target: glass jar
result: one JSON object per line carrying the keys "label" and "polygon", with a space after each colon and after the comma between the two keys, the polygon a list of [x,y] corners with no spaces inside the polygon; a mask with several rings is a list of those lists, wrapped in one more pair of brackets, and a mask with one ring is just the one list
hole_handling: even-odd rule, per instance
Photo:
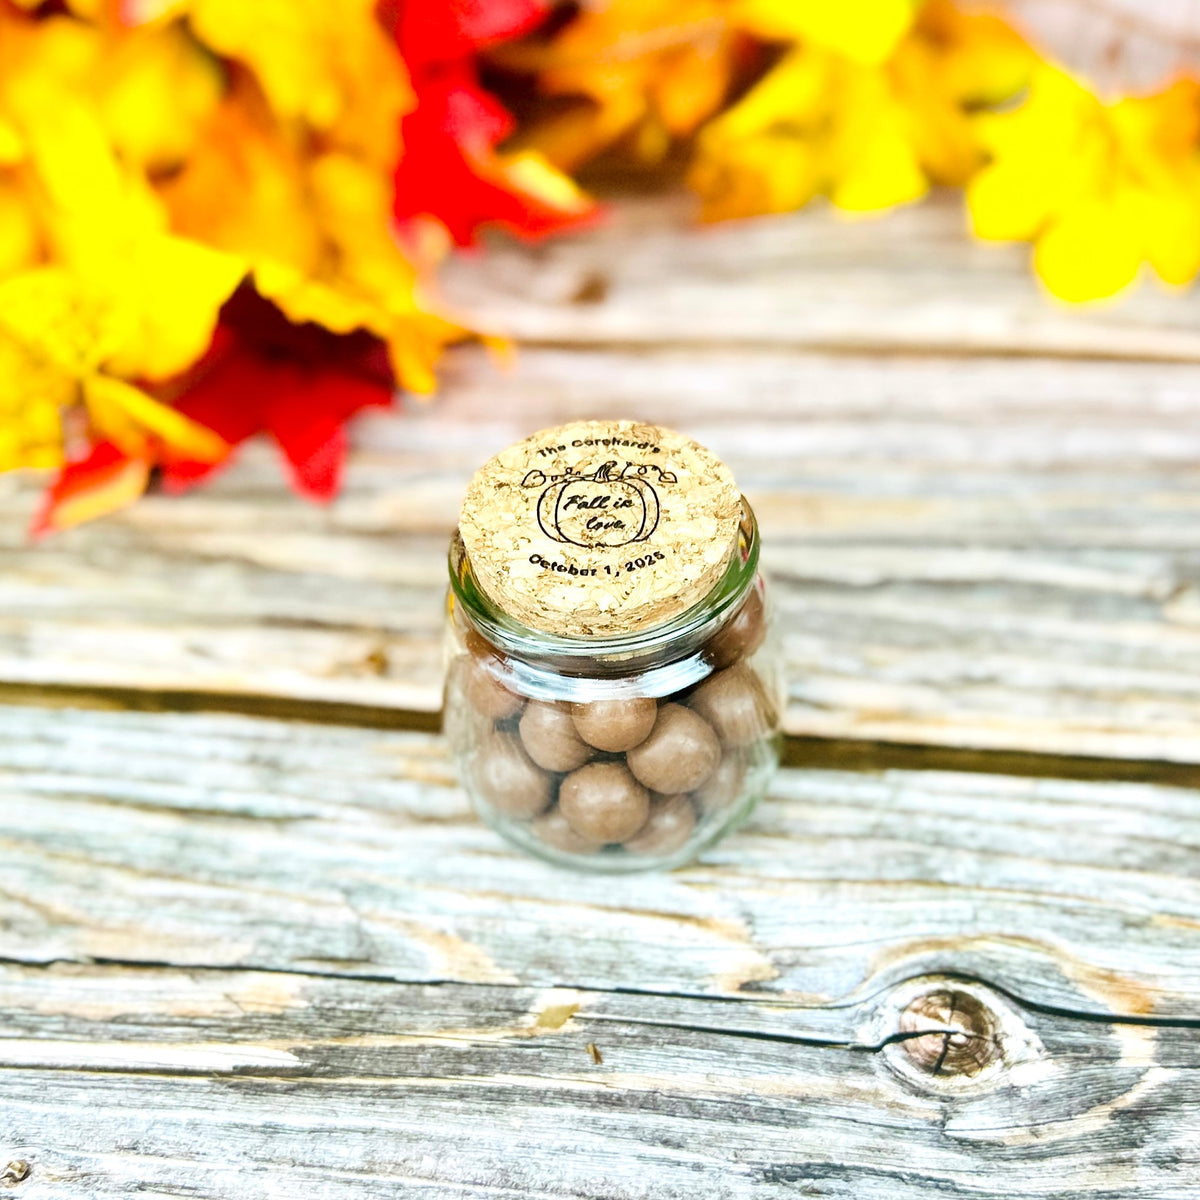
{"label": "glass jar", "polygon": [[[759,536],[754,514],[723,465],[694,443],[668,430],[625,422],[580,422],[536,435],[487,463],[472,483],[450,551],[444,727],[464,785],[481,817],[509,841],[551,862],[593,872],[627,872],[680,866],[743,820],[764,793],[778,761],[784,693],[780,649],[759,562]],[[728,541],[701,550],[692,539],[698,530]],[[546,446],[565,456],[528,468]],[[536,571],[511,569],[528,562]]]}

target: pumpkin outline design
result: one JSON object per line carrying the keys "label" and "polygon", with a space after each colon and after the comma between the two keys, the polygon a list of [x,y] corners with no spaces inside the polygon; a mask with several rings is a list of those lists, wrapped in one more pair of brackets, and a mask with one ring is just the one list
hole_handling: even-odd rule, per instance
{"label": "pumpkin outline design", "polygon": [[[542,491],[538,498],[536,512],[539,527],[548,538],[558,543],[575,545],[589,549],[613,549],[648,540],[657,528],[661,513],[658,495],[654,487],[642,477],[622,475],[613,476],[605,468],[613,464],[607,464],[587,477],[573,474],[551,481]],[[594,540],[581,540],[565,532],[562,527],[563,516],[561,506],[567,489],[588,483],[602,484],[610,490],[622,490],[639,502],[641,514],[632,534],[617,530],[600,531]]]}

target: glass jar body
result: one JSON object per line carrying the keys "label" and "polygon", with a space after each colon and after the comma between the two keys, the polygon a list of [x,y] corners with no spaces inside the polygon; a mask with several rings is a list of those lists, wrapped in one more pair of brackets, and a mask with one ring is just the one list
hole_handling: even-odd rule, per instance
{"label": "glass jar body", "polygon": [[510,842],[550,862],[586,871],[616,873],[669,868],[686,863],[745,819],[764,792],[778,763],[784,695],[780,645],[767,588],[756,567],[756,552],[734,595],[723,593],[720,609],[708,623],[694,621],[677,646],[659,641],[652,654],[633,651],[591,662],[582,654],[563,661],[496,636],[480,624],[460,590],[452,587],[448,602],[444,727],[462,782],[481,818]]}

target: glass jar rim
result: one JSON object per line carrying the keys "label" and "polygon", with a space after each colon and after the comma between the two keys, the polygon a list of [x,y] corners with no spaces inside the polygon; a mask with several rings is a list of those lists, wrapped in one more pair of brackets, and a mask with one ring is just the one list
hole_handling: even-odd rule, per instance
{"label": "glass jar rim", "polygon": [[559,635],[536,629],[515,620],[491,601],[477,581],[457,527],[451,540],[448,561],[451,590],[466,619],[486,640],[511,657],[574,674],[586,663],[589,673],[617,673],[683,658],[695,653],[736,610],[758,577],[760,542],[757,519],[745,495],[740,496],[742,513],[726,569],[716,584],[700,600],[675,616],[630,633],[586,637]]}

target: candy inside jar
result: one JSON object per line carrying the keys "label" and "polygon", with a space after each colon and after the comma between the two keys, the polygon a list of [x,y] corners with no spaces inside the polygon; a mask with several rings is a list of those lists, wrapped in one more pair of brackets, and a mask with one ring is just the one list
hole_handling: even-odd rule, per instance
{"label": "candy inside jar", "polygon": [[[482,818],[507,839],[544,858],[582,869],[617,872],[669,867],[686,862],[745,817],[765,790],[776,763],[783,696],[770,608],[758,567],[758,533],[752,512],[723,466],[699,445],[667,430],[622,422],[582,422],[537,434],[489,462],[472,483],[451,552],[445,727],[466,788]],[[573,516],[584,506],[601,520]]]}

